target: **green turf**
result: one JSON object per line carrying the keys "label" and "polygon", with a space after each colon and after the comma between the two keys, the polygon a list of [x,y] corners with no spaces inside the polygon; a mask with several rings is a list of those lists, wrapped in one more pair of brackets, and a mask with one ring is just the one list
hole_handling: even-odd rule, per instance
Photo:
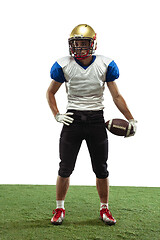
{"label": "green turf", "polygon": [[126,239],[130,240],[134,239],[139,240],[160,240],[160,188],[126,187],[110,187],[110,209],[117,222],[116,226],[109,226],[104,224],[99,218],[99,200],[96,187],[86,186],[70,186],[65,202],[66,214],[66,218],[61,226],[55,226],[50,224],[50,220],[52,216],[51,210],[55,207],[55,186],[15,185],[0,185],[0,240],[8,240],[12,239],[19,240],[48,240],[59,240],[118,240]]}

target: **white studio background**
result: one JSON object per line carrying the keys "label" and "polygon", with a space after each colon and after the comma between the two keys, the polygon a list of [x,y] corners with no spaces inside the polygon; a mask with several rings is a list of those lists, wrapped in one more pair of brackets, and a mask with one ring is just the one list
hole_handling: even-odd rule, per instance
{"label": "white studio background", "polygon": [[[59,162],[59,137],[62,125],[55,121],[46,99],[46,91],[51,81],[50,76],[50,68],[58,58],[68,55],[68,37],[73,28],[80,23],[86,23],[92,26],[97,33],[98,39],[98,45],[97,54],[101,54],[114,59],[120,70],[120,77],[116,82],[132,113],[138,121],[137,135],[129,139],[115,136],[109,133],[109,157],[110,185],[123,186],[151,186],[156,187],[160,186],[159,169],[160,165],[159,142],[160,129],[158,124],[159,120],[159,82],[160,78],[159,69],[160,44],[159,24],[160,20],[159,9],[159,1],[127,0],[97,1],[84,1],[76,2],[72,0],[65,1],[41,0],[1,0],[0,5],[0,20],[1,24],[0,53],[0,122],[0,184],[51,184],[55,185],[56,181]],[[95,185],[95,176],[92,171],[89,154],[84,141],[79,153],[75,170],[71,177],[71,185]],[[112,118],[124,118],[115,106],[107,88],[105,92],[105,108],[104,113],[106,121]],[[58,107],[61,113],[66,112],[66,102],[65,85],[62,86],[56,95]]]}

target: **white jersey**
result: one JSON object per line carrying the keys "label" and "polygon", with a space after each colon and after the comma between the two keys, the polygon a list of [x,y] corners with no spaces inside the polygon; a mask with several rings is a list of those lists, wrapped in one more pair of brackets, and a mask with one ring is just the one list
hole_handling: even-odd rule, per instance
{"label": "white jersey", "polygon": [[104,100],[103,95],[104,90],[105,86],[105,82],[112,81],[119,77],[119,71],[117,66],[113,60],[99,55],[94,55],[92,61],[89,66],[82,66],[80,62],[72,57],[68,56],[60,59],[52,66],[51,71],[51,78],[61,83],[65,82],[68,99],[67,109],[81,110],[85,111],[86,110],[91,110],[95,111],[104,109],[103,100]]}

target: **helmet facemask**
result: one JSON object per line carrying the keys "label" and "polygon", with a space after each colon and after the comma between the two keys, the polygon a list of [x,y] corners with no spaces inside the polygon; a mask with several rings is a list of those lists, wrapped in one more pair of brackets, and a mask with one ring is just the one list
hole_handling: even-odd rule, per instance
{"label": "helmet facemask", "polygon": [[92,55],[95,51],[94,46],[94,40],[92,38],[82,37],[76,37],[72,38],[69,38],[69,49],[70,55],[74,57],[79,60],[81,60],[87,58]]}

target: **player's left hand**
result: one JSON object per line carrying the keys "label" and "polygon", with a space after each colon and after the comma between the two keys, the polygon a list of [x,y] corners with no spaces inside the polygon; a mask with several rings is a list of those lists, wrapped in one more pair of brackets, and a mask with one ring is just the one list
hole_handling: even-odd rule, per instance
{"label": "player's left hand", "polygon": [[134,136],[137,130],[137,124],[136,126],[137,121],[133,119],[130,119],[129,121],[129,125],[130,123],[133,127],[133,133],[126,137],[129,137]]}

